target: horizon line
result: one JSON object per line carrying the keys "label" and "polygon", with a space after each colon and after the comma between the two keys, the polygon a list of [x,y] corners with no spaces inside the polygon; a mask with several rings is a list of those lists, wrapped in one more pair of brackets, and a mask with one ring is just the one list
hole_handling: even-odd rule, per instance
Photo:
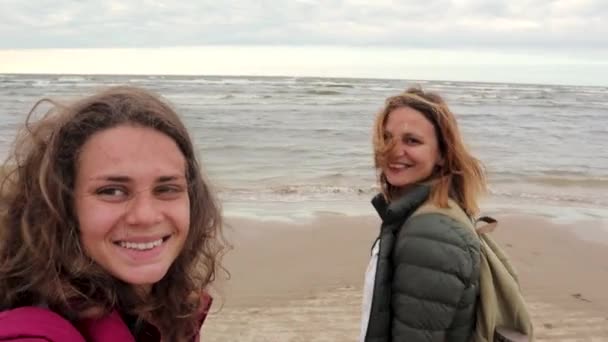
{"label": "horizon line", "polygon": [[466,83],[489,84],[503,84],[537,86],[557,86],[580,87],[603,88],[608,88],[608,84],[604,85],[593,85],[562,83],[550,83],[528,82],[523,81],[517,82],[495,81],[456,80],[442,79],[425,79],[413,78],[411,79],[399,77],[368,77],[346,76],[323,76],[301,75],[264,75],[244,74],[240,75],[220,74],[189,74],[155,73],[151,74],[147,73],[76,73],[66,72],[60,73],[46,72],[42,73],[30,72],[16,72],[6,73],[0,72],[0,76],[6,75],[13,76],[22,76],[26,75],[31,76],[101,76],[113,77],[111,76],[128,77],[168,77],[213,77],[236,78],[278,78],[327,79],[371,80],[390,80],[430,82],[447,82]]}

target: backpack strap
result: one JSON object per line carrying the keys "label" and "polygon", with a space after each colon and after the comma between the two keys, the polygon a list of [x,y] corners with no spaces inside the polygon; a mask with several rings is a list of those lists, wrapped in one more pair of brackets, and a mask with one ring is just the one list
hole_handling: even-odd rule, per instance
{"label": "backpack strap", "polygon": [[463,223],[477,234],[478,236],[493,232],[496,228],[498,224],[497,220],[489,216],[483,216],[474,220],[466,214],[462,208],[454,201],[452,199],[448,199],[448,208],[441,208],[427,201],[427,202],[422,205],[413,213],[411,217],[418,215],[429,213],[440,213],[452,218]]}
{"label": "backpack strap", "polygon": [[429,213],[440,213],[466,224],[470,229],[475,230],[474,222],[471,219],[460,207],[457,203],[450,199],[448,199],[448,208],[441,208],[437,206],[429,201],[426,202],[417,209],[409,218],[416,216]]}

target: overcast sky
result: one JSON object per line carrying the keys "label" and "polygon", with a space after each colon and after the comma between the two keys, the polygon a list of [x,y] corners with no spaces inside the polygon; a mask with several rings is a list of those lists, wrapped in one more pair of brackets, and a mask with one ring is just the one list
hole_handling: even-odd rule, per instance
{"label": "overcast sky", "polygon": [[[163,1],[148,0],[116,1],[54,0],[0,0],[0,72],[24,72],[56,67],[57,73],[66,71],[55,64],[42,63],[46,49],[115,48],[140,48],[154,60],[158,51],[167,51],[196,52],[201,45],[223,54],[234,53],[233,47],[251,46],[259,55],[251,54],[256,59],[273,61],[272,47],[292,48],[292,52],[271,63],[278,64],[306,49],[316,57],[308,60],[311,64],[302,66],[314,69],[314,63],[329,59],[346,59],[346,65],[352,65],[353,54],[368,53],[370,68],[379,57],[385,62],[412,58],[408,65],[434,65],[427,57],[440,53],[447,57],[434,59],[440,66],[455,65],[545,65],[556,66],[573,65],[588,70],[597,83],[608,83],[608,61],[608,0],[427,0],[423,1],[351,0],[269,0],[251,1],[219,0]],[[106,69],[90,70],[91,73],[119,70],[105,64]],[[73,50],[55,50],[64,53],[64,59],[74,55]],[[382,53],[394,55],[397,50],[398,58],[381,57]],[[103,50],[87,50],[98,55]],[[163,66],[157,66],[159,73],[164,73]],[[320,68],[331,68],[333,64],[326,64]],[[290,69],[277,66],[277,71]],[[192,73],[206,70],[192,69]]]}

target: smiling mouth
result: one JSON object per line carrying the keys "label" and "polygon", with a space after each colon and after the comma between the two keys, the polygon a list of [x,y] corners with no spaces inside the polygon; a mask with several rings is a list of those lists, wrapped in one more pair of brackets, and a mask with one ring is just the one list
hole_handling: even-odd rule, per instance
{"label": "smiling mouth", "polygon": [[113,242],[116,245],[128,249],[141,251],[145,251],[153,249],[161,245],[169,239],[172,235],[167,235],[163,237],[153,241],[143,242],[136,242],[121,240]]}
{"label": "smiling mouth", "polygon": [[391,163],[388,165],[390,169],[399,170],[401,170],[409,168],[413,166],[412,164],[402,163]]}

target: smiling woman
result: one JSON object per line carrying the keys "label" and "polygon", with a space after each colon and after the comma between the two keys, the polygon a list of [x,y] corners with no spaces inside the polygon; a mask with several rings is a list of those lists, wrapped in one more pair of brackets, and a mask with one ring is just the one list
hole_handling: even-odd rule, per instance
{"label": "smiling woman", "polygon": [[94,134],[83,146],[80,153],[74,188],[75,204],[82,244],[87,254],[109,272],[127,283],[148,286],[161,280],[183,247],[189,230],[189,199],[185,176],[186,161],[175,142],[167,136],[154,129],[122,125]]}
{"label": "smiling woman", "polygon": [[[471,341],[476,322],[480,277],[480,243],[471,226],[471,219],[478,211],[477,198],[485,189],[485,176],[480,162],[468,152],[459,131],[456,119],[444,100],[437,94],[417,88],[411,88],[404,92],[388,98],[385,105],[376,118],[373,131],[374,156],[381,193],[371,200],[382,221],[379,235],[372,250],[372,256],[366,273],[360,341],[431,341],[462,342]],[[458,213],[458,221],[445,211]]]}
{"label": "smiling woman", "polygon": [[[46,100],[39,102],[51,102],[55,107],[39,121],[28,122],[15,143],[16,149],[6,165],[1,185],[0,252],[0,340],[18,341],[22,338],[42,336],[51,341],[161,341],[194,341],[211,302],[206,290],[216,275],[224,245],[221,232],[222,220],[216,198],[203,178],[189,134],[178,116],[162,99],[144,90],[128,87],[116,87],[65,106]],[[65,326],[58,333],[56,326]]]}

